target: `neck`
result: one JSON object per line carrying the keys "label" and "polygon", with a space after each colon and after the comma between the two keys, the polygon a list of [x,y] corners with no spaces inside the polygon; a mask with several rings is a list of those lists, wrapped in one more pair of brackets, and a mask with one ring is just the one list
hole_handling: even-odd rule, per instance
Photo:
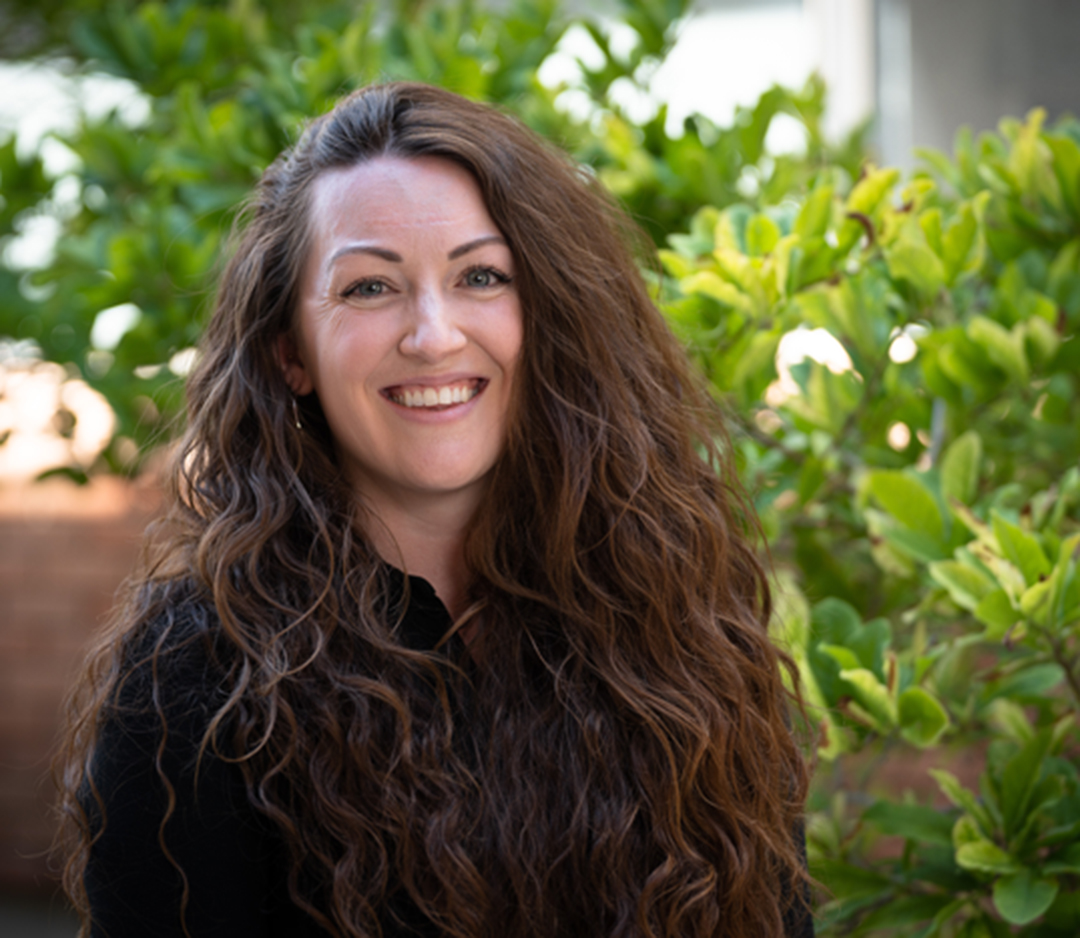
{"label": "neck", "polygon": [[431,584],[453,618],[461,614],[467,606],[468,574],[464,558],[465,533],[477,506],[457,504],[441,499],[434,503],[411,501],[406,505],[385,501],[369,505],[373,518],[368,534],[381,557],[409,574],[422,577]]}

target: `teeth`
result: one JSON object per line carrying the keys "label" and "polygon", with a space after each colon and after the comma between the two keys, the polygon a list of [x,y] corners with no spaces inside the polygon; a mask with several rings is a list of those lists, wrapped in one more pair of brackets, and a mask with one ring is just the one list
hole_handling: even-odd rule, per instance
{"label": "teeth", "polygon": [[434,387],[430,387],[397,390],[390,395],[392,400],[401,405],[411,408],[447,406],[452,404],[468,402],[478,393],[479,384]]}

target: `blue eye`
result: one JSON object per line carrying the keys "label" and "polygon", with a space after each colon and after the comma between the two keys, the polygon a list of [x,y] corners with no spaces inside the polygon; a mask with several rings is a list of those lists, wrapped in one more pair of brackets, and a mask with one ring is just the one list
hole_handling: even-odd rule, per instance
{"label": "blue eye", "polygon": [[489,267],[474,267],[465,272],[463,279],[466,286],[477,288],[487,288],[510,283],[510,278],[496,269]]}
{"label": "blue eye", "polygon": [[381,296],[386,291],[386,286],[382,281],[376,280],[363,280],[352,285],[343,292],[343,296],[348,297],[373,298]]}

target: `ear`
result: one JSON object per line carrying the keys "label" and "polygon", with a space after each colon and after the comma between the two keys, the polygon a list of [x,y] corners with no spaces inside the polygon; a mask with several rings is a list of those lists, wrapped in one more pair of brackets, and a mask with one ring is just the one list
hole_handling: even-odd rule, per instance
{"label": "ear", "polygon": [[295,396],[305,396],[313,391],[313,383],[309,373],[303,362],[294,337],[288,333],[284,333],[278,336],[276,349],[279,364],[281,368],[286,382]]}

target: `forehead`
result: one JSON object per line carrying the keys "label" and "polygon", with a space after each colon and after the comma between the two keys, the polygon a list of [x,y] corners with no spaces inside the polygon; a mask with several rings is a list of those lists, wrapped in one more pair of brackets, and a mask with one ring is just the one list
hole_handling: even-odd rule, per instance
{"label": "forehead", "polygon": [[383,156],[362,163],[325,172],[313,184],[309,215],[316,249],[343,238],[376,238],[420,234],[454,236],[460,232],[475,235],[499,233],[488,212],[476,181],[468,171],[452,161],[437,157],[404,158],[393,156]]}

